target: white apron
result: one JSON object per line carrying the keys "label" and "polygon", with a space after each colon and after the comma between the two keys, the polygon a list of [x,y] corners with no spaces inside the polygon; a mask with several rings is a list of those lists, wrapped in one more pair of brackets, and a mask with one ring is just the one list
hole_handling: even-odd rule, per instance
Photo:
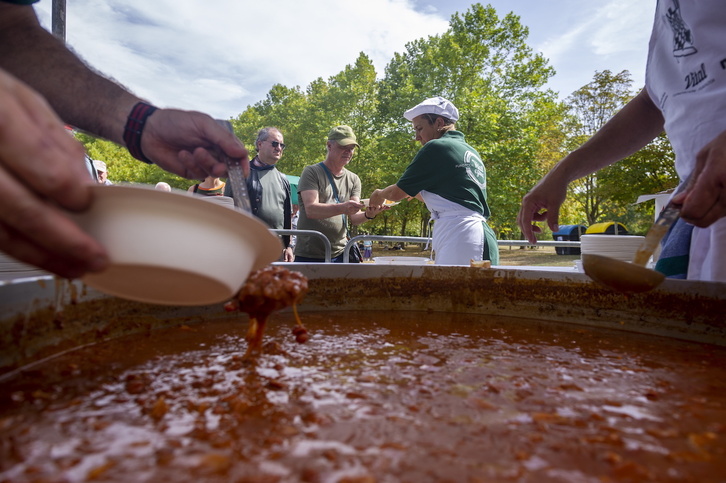
{"label": "white apron", "polygon": [[419,192],[431,214],[434,224],[432,242],[435,264],[440,265],[460,265],[469,266],[471,260],[482,261],[485,242],[484,224],[487,220],[483,215],[445,199],[438,195],[425,191]]}

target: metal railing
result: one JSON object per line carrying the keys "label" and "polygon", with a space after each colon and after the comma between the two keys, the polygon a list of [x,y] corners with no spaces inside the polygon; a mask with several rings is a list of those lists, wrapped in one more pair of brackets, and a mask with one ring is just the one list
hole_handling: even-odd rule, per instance
{"label": "metal railing", "polygon": [[274,229],[269,230],[275,234],[279,236],[287,235],[294,236],[312,236],[317,238],[321,240],[324,245],[325,253],[325,262],[328,263],[331,261],[331,246],[330,242],[326,236],[322,233],[314,230],[300,230]]}
{"label": "metal railing", "polygon": [[526,240],[497,240],[499,246],[520,246],[535,247],[539,246],[552,247],[580,247],[582,242],[578,241],[538,241],[535,245]]}
{"label": "metal railing", "polygon": [[[343,255],[343,263],[349,263],[350,259],[349,255],[351,246],[361,240],[366,240],[388,242],[394,242],[430,244],[433,240],[429,237],[388,236],[363,234],[353,237],[346,244]],[[564,241],[560,240],[550,241],[539,241],[535,245],[526,240],[497,240],[498,246],[514,246],[535,247],[539,246],[550,247],[581,247],[581,241]],[[274,229],[270,231],[278,235],[310,236],[314,236],[322,240],[325,247],[325,263],[331,262],[331,245],[327,237],[320,232],[313,230],[292,230]]]}
{"label": "metal railing", "polygon": [[350,239],[346,244],[343,255],[343,263],[349,263],[349,259],[350,249],[352,245],[360,240],[368,239],[372,241],[400,242],[409,243],[431,243],[431,238],[427,237],[417,237],[395,236],[365,235],[359,235]]}

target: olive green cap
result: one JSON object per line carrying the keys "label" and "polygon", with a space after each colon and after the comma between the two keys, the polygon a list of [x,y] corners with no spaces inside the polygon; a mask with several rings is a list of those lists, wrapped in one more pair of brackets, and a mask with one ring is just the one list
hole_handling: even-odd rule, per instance
{"label": "olive green cap", "polygon": [[346,146],[354,144],[359,147],[356,137],[351,127],[346,125],[341,125],[334,128],[329,132],[328,137],[328,141],[333,141],[337,142],[341,146]]}

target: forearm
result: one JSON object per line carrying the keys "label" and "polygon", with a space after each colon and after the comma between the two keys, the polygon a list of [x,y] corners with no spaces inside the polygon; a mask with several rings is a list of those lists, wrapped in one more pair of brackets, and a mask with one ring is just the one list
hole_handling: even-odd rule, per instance
{"label": "forearm", "polygon": [[120,86],[91,70],[59,40],[41,27],[32,7],[0,3],[0,66],[38,91],[65,122],[88,132],[123,145],[123,131],[127,117],[133,106],[139,99]]}
{"label": "forearm", "polygon": [[361,213],[357,213],[354,215],[350,216],[351,223],[354,225],[360,225],[370,220],[365,216],[367,214],[364,212],[359,212]]}
{"label": "forearm", "polygon": [[559,208],[565,200],[569,183],[599,170],[632,154],[647,144],[662,131],[664,122],[661,114],[644,89],[589,140],[556,164],[524,198],[517,219],[523,234],[531,243],[536,243],[535,234],[542,231],[535,223],[545,221],[552,231],[556,231],[559,224]]}
{"label": "forearm", "polygon": [[547,176],[562,176],[568,183],[597,171],[635,153],[646,145],[663,131],[664,121],[660,111],[653,103],[644,89],[624,107],[594,135],[580,147],[561,160]]}
{"label": "forearm", "polygon": [[330,218],[334,216],[341,216],[343,213],[343,204],[327,203],[313,203],[305,206],[306,214],[307,218],[312,219],[323,219]]}
{"label": "forearm", "polygon": [[393,184],[385,188],[376,190],[371,194],[370,201],[370,205],[379,205],[383,203],[387,200],[394,201],[399,201],[405,198],[409,197],[409,195],[395,184]]}
{"label": "forearm", "polygon": [[396,201],[400,201],[404,199],[409,197],[409,195],[399,187],[395,184],[393,184],[382,190],[381,189],[381,193],[385,198],[385,200]]}

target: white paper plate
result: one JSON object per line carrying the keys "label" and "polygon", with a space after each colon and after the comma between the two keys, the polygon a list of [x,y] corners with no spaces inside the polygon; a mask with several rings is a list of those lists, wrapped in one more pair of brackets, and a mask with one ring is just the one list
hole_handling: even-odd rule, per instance
{"label": "white paper plate", "polygon": [[281,242],[262,222],[250,215],[224,205],[206,201],[198,196],[182,191],[164,192],[145,186],[116,185],[106,186],[92,186],[94,199],[91,209],[81,214],[71,214],[84,229],[107,248],[112,263],[105,272],[88,274],[82,279],[85,283],[105,293],[136,301],[168,305],[205,305],[226,301],[237,293],[251,272],[277,260],[281,252]]}
{"label": "white paper plate", "polygon": [[[399,201],[384,200],[384,206],[392,207],[397,205],[401,202]],[[360,202],[363,203],[365,207],[369,207],[369,199],[364,199]]]}

